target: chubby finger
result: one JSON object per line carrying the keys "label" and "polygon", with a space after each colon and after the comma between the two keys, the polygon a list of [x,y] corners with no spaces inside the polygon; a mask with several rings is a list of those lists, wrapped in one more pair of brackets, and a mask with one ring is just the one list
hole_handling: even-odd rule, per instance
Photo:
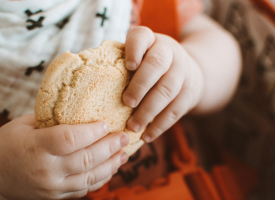
{"label": "chubby finger", "polygon": [[118,168],[128,160],[128,157],[126,153],[122,150],[120,150],[120,151],[113,155],[112,157],[96,167],[86,172],[78,174],[70,175],[64,178],[63,185],[64,193],[69,192],[74,192],[83,190],[87,189],[105,179],[117,171]]}
{"label": "chubby finger", "polygon": [[137,69],[140,64],[143,57],[147,50],[148,49],[152,46],[155,41],[155,36],[154,34],[149,28],[140,26],[132,29],[128,32],[125,43],[125,59],[126,67],[127,69],[132,71]]}
{"label": "chubby finger", "polygon": [[85,148],[79,150],[70,154],[65,155],[59,157],[57,162],[61,169],[64,176],[74,174],[80,173],[88,171],[102,163],[108,159],[122,148],[126,146],[129,142],[129,138],[127,134],[123,132],[116,132],[118,133],[113,133],[99,140],[93,144]]}
{"label": "chubby finger", "polygon": [[150,142],[154,140],[164,132],[167,130],[175,123],[184,115],[192,109],[196,104],[198,100],[198,98],[193,94],[196,90],[185,85],[186,86],[183,86],[178,96],[156,117],[153,121],[148,127],[142,136],[142,139],[146,142]]}
{"label": "chubby finger", "polygon": [[134,114],[130,118],[127,123],[127,127],[131,130],[137,132],[141,131],[147,125],[178,95],[180,91],[184,81],[183,71],[180,65],[173,63],[170,69],[149,92],[145,97]]}
{"label": "chubby finger", "polygon": [[70,125],[59,125],[47,128],[39,129],[36,130],[37,134],[36,133],[37,138],[36,138],[38,145],[43,146],[46,151],[51,154],[56,155],[65,155],[73,152],[77,150],[88,146],[92,144],[101,138],[108,134],[109,130],[106,122],[95,122],[90,124]]}
{"label": "chubby finger", "polygon": [[[203,91],[203,77],[202,72],[199,67],[195,67],[196,63],[192,64],[193,60],[188,57],[175,56],[173,63],[173,66],[175,66],[179,72],[178,75],[182,76],[183,83],[179,93],[169,105],[165,107],[165,109],[156,116],[151,124],[147,128],[143,135],[142,134],[142,139],[146,142],[151,142],[168,129],[184,115],[192,109],[193,109],[200,99]],[[185,65],[181,67],[182,59],[184,60]],[[182,80],[180,78],[175,76],[178,80]],[[177,55],[184,55],[184,51],[183,53]],[[183,49],[179,50],[177,51],[183,51]]]}
{"label": "chubby finger", "polygon": [[86,195],[90,192],[97,190],[103,186],[105,184],[111,180],[112,176],[111,175],[109,176],[103,180],[93,185],[86,189],[74,192],[72,192],[64,193],[61,198],[61,199],[76,198],[80,198]]}
{"label": "chubby finger", "polygon": [[170,66],[172,62],[173,58],[173,53],[171,49],[165,42],[158,42],[158,39],[164,36],[156,34],[156,41],[153,46],[149,49],[144,58],[139,68],[135,73],[133,77],[123,95],[123,100],[125,104],[133,108],[137,106],[145,95],[152,87],[162,76],[162,75],[166,73]]}

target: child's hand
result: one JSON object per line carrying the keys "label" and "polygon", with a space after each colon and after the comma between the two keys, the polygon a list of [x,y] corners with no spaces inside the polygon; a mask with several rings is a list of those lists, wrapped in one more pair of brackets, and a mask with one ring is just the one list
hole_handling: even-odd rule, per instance
{"label": "child's hand", "polygon": [[138,107],[134,114],[128,121],[127,125],[129,129],[138,132],[152,121],[145,132],[142,137],[146,142],[152,141],[170,127],[185,114],[196,106],[200,100],[203,90],[203,78],[202,73],[198,65],[177,41],[168,36],[154,33],[149,29],[145,27],[138,27],[129,31],[126,40],[125,46],[126,58],[126,68],[133,71],[137,70],[123,96],[123,100],[125,104],[131,107]]}
{"label": "child's hand", "polygon": [[35,129],[35,122],[34,115],[26,115],[14,120],[0,128],[0,199],[38,199],[51,199],[78,198],[84,196],[89,192],[98,189],[111,178],[112,174],[116,172],[119,166],[127,161],[127,155],[120,149],[128,144],[129,138],[123,131],[106,136],[109,130],[105,122],[98,122],[90,124],[76,125],[60,125],[43,129]]}

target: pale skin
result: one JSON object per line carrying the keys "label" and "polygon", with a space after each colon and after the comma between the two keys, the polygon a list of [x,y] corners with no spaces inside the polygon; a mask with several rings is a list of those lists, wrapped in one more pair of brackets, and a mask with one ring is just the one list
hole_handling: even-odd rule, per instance
{"label": "pale skin", "polygon": [[144,141],[151,142],[170,127],[184,115],[190,112],[194,114],[206,114],[214,112],[224,107],[230,100],[237,86],[241,70],[241,54],[238,46],[235,40],[215,22],[203,15],[199,15],[190,23],[186,27],[183,34],[183,40],[179,43],[167,36],[154,33],[146,27],[139,27],[131,30],[127,36],[126,43],[126,67],[130,70],[136,70],[136,72],[123,96],[124,103],[129,106],[134,108],[138,106],[137,110],[129,120],[127,125],[132,130],[137,132],[151,122],[142,137]]}
{"label": "pale skin", "polygon": [[[187,25],[184,31],[183,40],[179,43],[168,36],[154,33],[146,27],[138,27],[131,30],[128,34],[126,40],[126,66],[129,70],[136,71],[128,87],[124,93],[123,98],[126,105],[137,109],[133,116],[129,119],[127,126],[136,132],[146,126],[149,126],[141,138],[148,143],[154,140],[183,116],[188,113],[203,114],[211,113],[224,107],[232,96],[237,85],[240,73],[241,60],[238,45],[232,37],[206,16],[200,15]],[[128,144],[129,138],[125,133],[119,132],[108,135],[108,128],[105,122],[98,122],[80,125],[63,125],[42,129],[36,129],[34,115],[27,115],[16,119],[0,128],[0,199],[55,199],[78,198],[99,188],[108,181],[121,165],[127,161],[128,157],[121,148]]]}

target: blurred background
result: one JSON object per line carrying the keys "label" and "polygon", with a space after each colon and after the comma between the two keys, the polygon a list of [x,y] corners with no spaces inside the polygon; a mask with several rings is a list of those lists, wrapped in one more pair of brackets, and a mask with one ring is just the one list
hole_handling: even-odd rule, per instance
{"label": "blurred background", "polygon": [[200,143],[201,162],[207,169],[220,159],[213,147],[225,149],[248,166],[256,170],[259,176],[257,183],[257,188],[249,195],[248,199],[267,200],[275,200],[275,128],[274,124],[275,110],[275,0],[203,0],[205,7],[205,12],[219,23],[226,29],[232,33],[239,43],[242,51],[243,61],[243,70],[241,80],[237,92],[232,101],[224,111],[204,119],[197,119],[196,126]]}

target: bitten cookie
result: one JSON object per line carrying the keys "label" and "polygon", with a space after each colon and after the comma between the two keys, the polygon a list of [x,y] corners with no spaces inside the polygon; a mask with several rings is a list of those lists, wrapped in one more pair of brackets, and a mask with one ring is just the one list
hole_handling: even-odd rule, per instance
{"label": "bitten cookie", "polygon": [[37,95],[35,106],[36,127],[41,128],[62,124],[81,124],[104,120],[108,123],[110,133],[118,131],[124,131],[129,135],[130,141],[129,145],[124,148],[126,152],[130,155],[140,148],[143,142],[140,138],[144,130],[138,133],[132,132],[126,128],[126,123],[133,111],[133,109],[125,105],[122,100],[122,95],[131,78],[131,72],[125,68],[125,53],[124,44],[113,41],[105,41],[97,48],[84,50],[77,54],[73,54],[69,52],[64,53],[54,60],[52,62],[47,69]]}

